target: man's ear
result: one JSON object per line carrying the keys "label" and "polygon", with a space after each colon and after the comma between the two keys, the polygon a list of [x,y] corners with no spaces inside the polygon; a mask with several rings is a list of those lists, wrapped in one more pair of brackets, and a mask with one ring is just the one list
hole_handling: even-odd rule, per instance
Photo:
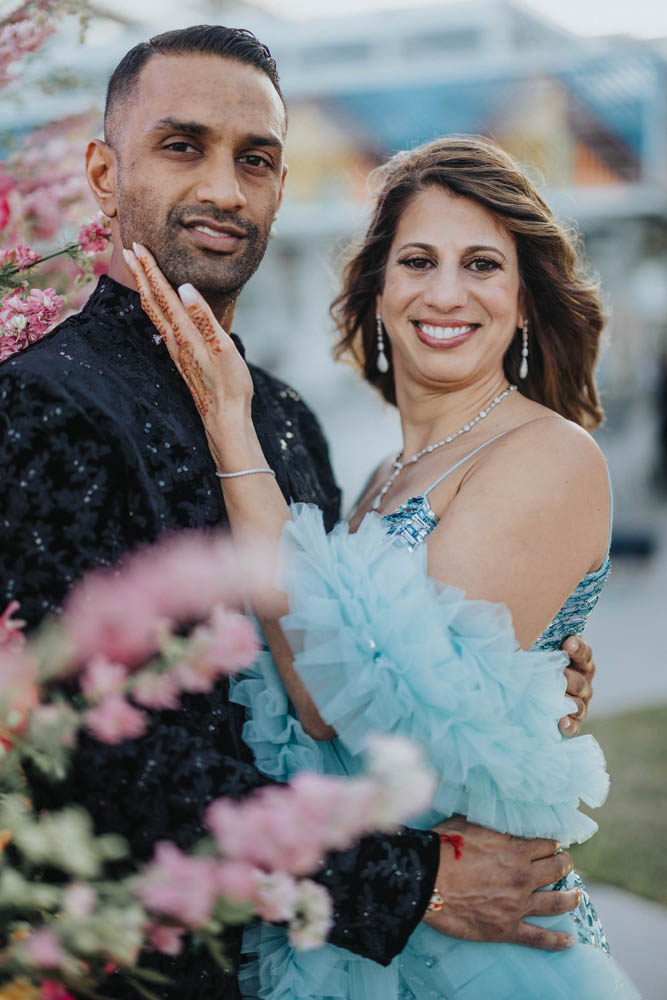
{"label": "man's ear", "polygon": [[277,220],[278,214],[282,204],[284,193],[286,177],[288,169],[287,164],[284,164],[282,170],[282,174],[280,182],[280,186],[279,195],[274,216],[274,222]]}
{"label": "man's ear", "polygon": [[111,219],[117,215],[117,169],[116,154],[110,145],[103,140],[96,139],[89,142],[86,151],[85,159],[87,180],[97,203],[104,215]]}

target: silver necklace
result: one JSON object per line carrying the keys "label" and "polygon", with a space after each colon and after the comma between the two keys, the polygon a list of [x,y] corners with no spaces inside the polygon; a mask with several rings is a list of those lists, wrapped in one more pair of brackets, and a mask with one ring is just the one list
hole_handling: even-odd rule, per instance
{"label": "silver necklace", "polygon": [[501,403],[512,392],[517,390],[517,385],[511,384],[501,393],[497,396],[470,421],[453,434],[436,443],[427,446],[402,463],[398,457],[394,460],[392,473],[371,505],[371,510],[377,511],[387,493],[400,473],[408,466],[414,464],[424,456],[455,440],[462,435],[468,432],[480,421],[487,417],[495,407]]}

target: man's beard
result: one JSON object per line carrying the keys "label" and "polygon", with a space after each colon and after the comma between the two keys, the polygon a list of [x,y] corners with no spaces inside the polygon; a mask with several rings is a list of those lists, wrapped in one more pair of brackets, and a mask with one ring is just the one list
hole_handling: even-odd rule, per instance
{"label": "man's beard", "polygon": [[[165,277],[174,288],[188,281],[203,295],[216,312],[235,302],[241,290],[257,269],[265,253],[273,219],[269,216],[260,226],[229,211],[220,211],[212,205],[179,205],[169,210],[165,226],[160,226],[158,211],[151,213],[149,198],[119,191],[118,219],[124,247],[131,247],[133,241],[141,243],[152,253]],[[219,225],[232,225],[244,233],[240,247],[232,255],[196,247],[184,239],[185,225],[194,218],[203,221],[208,220]]]}

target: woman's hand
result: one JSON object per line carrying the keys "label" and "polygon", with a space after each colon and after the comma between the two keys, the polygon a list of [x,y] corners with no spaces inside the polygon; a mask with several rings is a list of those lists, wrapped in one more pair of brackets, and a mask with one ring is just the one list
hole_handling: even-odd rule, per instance
{"label": "woman's hand", "polygon": [[181,285],[177,294],[162,274],[149,251],[135,242],[133,251],[123,250],[124,257],[135,278],[144,311],[160,333],[176,366],[187,385],[207,430],[235,426],[250,424],[250,407],[253,391],[252,379],[246,364],[228,335],[219,324],[205,300],[190,284]]}
{"label": "woman's hand", "polygon": [[571,664],[565,671],[567,682],[567,688],[566,695],[577,704],[577,711],[560,720],[559,727],[562,734],[569,738],[576,736],[580,732],[581,723],[587,716],[589,703],[593,693],[592,681],[595,673],[595,666],[591,646],[579,636],[570,636],[563,644],[563,649],[570,657]]}

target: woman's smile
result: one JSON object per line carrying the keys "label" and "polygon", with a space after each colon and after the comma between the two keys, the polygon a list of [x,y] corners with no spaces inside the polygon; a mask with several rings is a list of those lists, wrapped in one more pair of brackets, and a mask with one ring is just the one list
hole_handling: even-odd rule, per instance
{"label": "woman's smile", "polygon": [[418,337],[422,342],[437,349],[451,349],[470,339],[480,327],[480,323],[467,323],[455,320],[432,320],[411,320]]}

